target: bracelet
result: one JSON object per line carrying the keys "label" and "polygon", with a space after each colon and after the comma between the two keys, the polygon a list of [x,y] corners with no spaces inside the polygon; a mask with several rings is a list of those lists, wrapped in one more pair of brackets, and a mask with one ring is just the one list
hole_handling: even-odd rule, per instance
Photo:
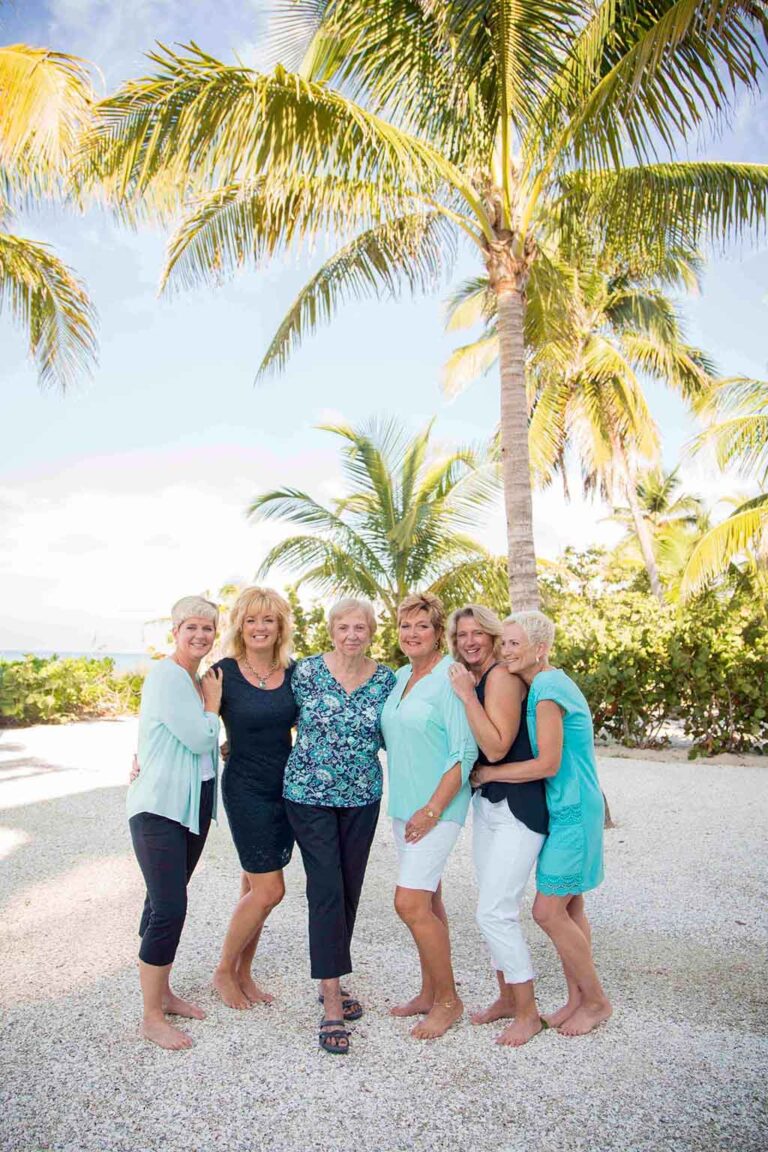
{"label": "bracelet", "polygon": [[424,809],[428,817],[431,819],[439,820],[439,815],[433,810],[431,806]]}

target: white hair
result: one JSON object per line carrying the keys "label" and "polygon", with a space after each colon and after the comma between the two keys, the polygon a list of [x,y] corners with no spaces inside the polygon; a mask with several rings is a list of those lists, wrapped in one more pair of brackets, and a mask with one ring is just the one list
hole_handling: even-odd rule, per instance
{"label": "white hair", "polygon": [[352,611],[358,611],[363,615],[370,632],[370,637],[374,636],[377,630],[377,621],[373,607],[368,601],[351,597],[339,599],[329,610],[327,620],[328,633],[332,636],[335,623],[341,618]]}
{"label": "white hair", "polygon": [[174,604],[171,613],[172,622],[175,627],[179,626],[186,620],[192,617],[199,617],[212,620],[217,628],[219,614],[218,607],[212,602],[200,596],[184,596]]}
{"label": "white hair", "polygon": [[553,645],[555,636],[555,626],[552,620],[540,611],[531,610],[512,613],[504,619],[503,624],[513,623],[518,625],[525,633],[532,644],[543,646],[548,652]]}

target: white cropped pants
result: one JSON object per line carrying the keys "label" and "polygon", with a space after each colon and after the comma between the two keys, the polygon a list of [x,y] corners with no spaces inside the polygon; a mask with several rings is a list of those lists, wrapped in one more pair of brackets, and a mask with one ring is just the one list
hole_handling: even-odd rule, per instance
{"label": "white cropped pants", "polygon": [[534,978],[531,955],[520,924],[521,901],[531,872],[545,839],[544,835],[534,832],[513,815],[506,800],[494,804],[477,792],[473,800],[473,856],[479,890],[476,920],[490,951],[494,970],[502,972],[506,982],[511,984],[524,983]]}

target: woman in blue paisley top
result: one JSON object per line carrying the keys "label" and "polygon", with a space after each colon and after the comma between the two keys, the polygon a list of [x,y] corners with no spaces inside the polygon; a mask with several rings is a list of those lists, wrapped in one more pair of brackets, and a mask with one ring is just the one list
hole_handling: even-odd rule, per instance
{"label": "woman in blue paisley top", "polygon": [[358,903],[378,818],[382,788],[382,774],[377,752],[382,746],[380,723],[382,709],[395,680],[393,671],[366,656],[377,626],[370,603],[346,598],[332,607],[327,624],[334,650],[299,662],[293,674],[292,688],[299,711],[297,737],[285,769],[284,795],[287,814],[303,859],[307,881],[311,975],[320,981],[320,994],[326,1013],[320,1027],[320,1046],[326,1051],[341,1055],[349,1051],[349,1036],[342,1022],[359,1018],[363,1012],[359,1001],[340,989],[340,977],[352,971],[350,948]]}

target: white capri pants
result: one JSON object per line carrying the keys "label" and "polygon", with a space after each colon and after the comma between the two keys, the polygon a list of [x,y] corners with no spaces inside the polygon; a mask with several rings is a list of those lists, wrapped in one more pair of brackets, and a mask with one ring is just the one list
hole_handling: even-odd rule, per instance
{"label": "white capri pants", "polygon": [[544,835],[533,831],[513,815],[506,800],[492,803],[478,792],[474,797],[473,856],[479,890],[476,920],[490,951],[494,970],[502,972],[506,982],[511,984],[524,983],[534,978],[531,955],[520,924],[521,901],[531,872],[545,839]]}
{"label": "white capri pants", "polygon": [[399,887],[435,892],[440,882],[445,865],[463,826],[455,821],[441,820],[422,839],[415,842],[406,842],[405,835],[407,822],[393,817],[392,826],[398,859],[398,874],[397,883]]}

